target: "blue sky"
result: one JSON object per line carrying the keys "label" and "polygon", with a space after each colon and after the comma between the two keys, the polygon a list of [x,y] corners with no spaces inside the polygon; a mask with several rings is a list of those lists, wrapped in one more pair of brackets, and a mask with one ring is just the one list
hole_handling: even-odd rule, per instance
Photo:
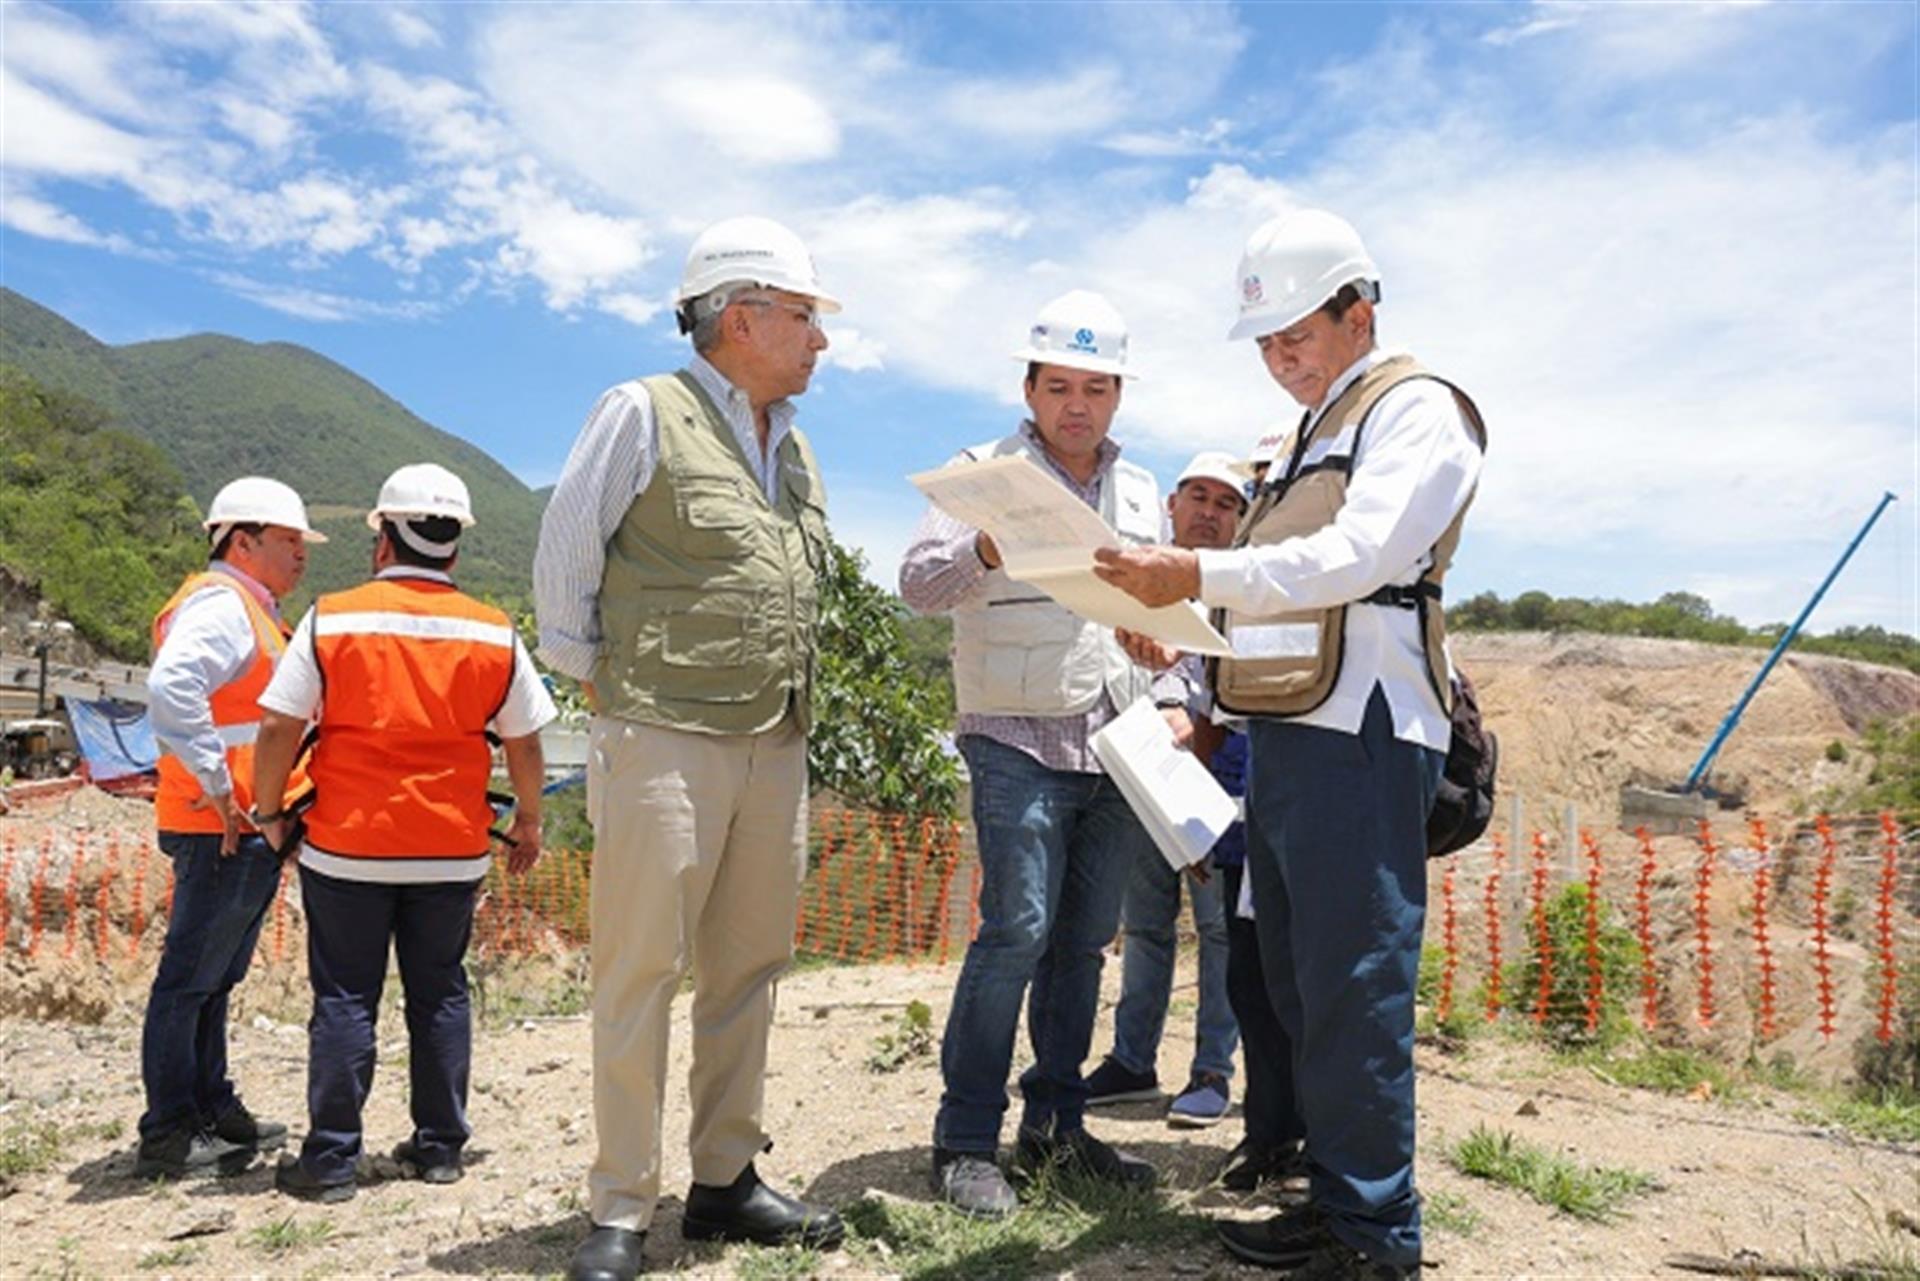
{"label": "blue sky", "polygon": [[1491,425],[1489,466],[1450,589],[1644,597],[1689,588],[1751,623],[1789,618],[1884,489],[1901,497],[1813,621],[1918,629],[1920,370],[1915,6],[1888,4],[932,5],[0,4],[0,278],[109,342],[209,331],[307,344],[376,382],[426,419],[480,444],[536,486],[554,478],[585,412],[603,386],[683,359],[666,306],[691,236],[713,218],[758,211],[799,229],[846,308],[802,414],[827,470],[836,529],[887,583],[920,504],[903,476],[1012,426],[1021,368],[1007,357],[1040,303],[1072,287],[1102,290],[1127,314],[1143,379],[1128,388],[1115,435],[1166,481],[1197,448],[1241,448],[1293,411],[1247,344],[1227,344],[1236,256],[1252,227],[1296,204],[1331,207],[1355,222],[1384,271],[1383,342],[1408,348],[1476,393]]}

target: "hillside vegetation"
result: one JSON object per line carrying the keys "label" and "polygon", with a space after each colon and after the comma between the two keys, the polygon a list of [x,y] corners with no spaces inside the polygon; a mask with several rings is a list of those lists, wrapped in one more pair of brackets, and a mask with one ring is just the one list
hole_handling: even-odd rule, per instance
{"label": "hillside vegetation", "polygon": [[204,555],[197,510],[185,496],[182,474],[154,444],[109,426],[102,408],[65,393],[50,391],[17,371],[0,364],[0,561],[99,649],[135,662],[147,654],[149,621],[170,592]]}
{"label": "hillside vegetation", "polygon": [[[1480,593],[1447,610],[1448,628],[1458,631],[1585,633],[1638,636],[1768,648],[1776,644],[1788,625],[1778,622],[1751,629],[1730,616],[1717,614],[1708,599],[1690,592],[1669,592],[1652,603],[1636,604],[1618,600],[1559,597],[1534,589],[1507,601],[1493,592]],[[1920,673],[1920,639],[1874,626],[1849,626],[1818,636],[1803,632],[1794,642],[1793,651],[1856,659]]]}
{"label": "hillside vegetation", "polygon": [[113,426],[159,446],[201,510],[226,481],[250,473],[272,475],[296,487],[332,543],[315,549],[306,580],[291,604],[297,610],[316,593],[356,583],[365,574],[370,537],[361,520],[387,473],[406,463],[432,460],[455,470],[469,485],[479,522],[462,549],[462,585],[510,609],[525,609],[530,595],[531,561],[544,501],[484,451],[420,419],[361,377],[310,350],[289,343],[253,343],[213,334],[111,347],[18,293],[0,288],[0,358],[46,388],[94,402]]}

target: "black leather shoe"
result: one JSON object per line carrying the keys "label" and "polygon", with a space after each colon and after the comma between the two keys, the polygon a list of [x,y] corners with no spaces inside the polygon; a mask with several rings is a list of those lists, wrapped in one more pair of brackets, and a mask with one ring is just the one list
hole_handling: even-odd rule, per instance
{"label": "black leather shoe", "polygon": [[567,1281],[633,1281],[641,1269],[645,1233],[614,1227],[595,1225],[573,1254],[566,1276]]}
{"label": "black leather shoe", "polygon": [[289,1128],[283,1123],[257,1118],[237,1099],[228,1110],[220,1116],[213,1128],[215,1134],[223,1140],[261,1152],[276,1150],[284,1144]]}
{"label": "black leather shoe", "polygon": [[1376,1259],[1336,1239],[1331,1239],[1288,1273],[1289,1281],[1417,1281],[1420,1271],[1420,1263],[1398,1264]]}
{"label": "black leather shoe", "polygon": [[780,1193],[760,1180],[751,1162],[731,1184],[723,1187],[693,1183],[686,1198],[682,1223],[682,1237],[688,1240],[746,1241],[764,1245],[800,1244],[822,1250],[839,1246],[845,1233],[841,1218],[832,1210],[813,1207]]}

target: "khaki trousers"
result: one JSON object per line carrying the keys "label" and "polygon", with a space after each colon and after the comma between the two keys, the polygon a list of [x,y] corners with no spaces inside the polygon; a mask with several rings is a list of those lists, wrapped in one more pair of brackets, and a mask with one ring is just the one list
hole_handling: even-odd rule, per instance
{"label": "khaki trousers", "polygon": [[795,918],[806,855],[806,740],[789,717],[774,729],[757,735],[708,735],[601,716],[593,721],[587,782],[589,816],[596,833],[591,889],[594,1103],[599,1152],[589,1174],[591,1219],[598,1225],[645,1231],[651,1221],[661,1182],[661,1135],[671,1002],[690,965],[693,972],[690,1156],[695,1183],[728,1185],[767,1144],[762,1122],[765,1071],[776,980],[791,961]]}

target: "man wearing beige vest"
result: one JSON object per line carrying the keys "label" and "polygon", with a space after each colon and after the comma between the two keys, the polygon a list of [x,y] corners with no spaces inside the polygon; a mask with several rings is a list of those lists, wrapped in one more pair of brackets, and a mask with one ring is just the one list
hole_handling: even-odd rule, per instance
{"label": "man wearing beige vest", "polygon": [[[1222,1223],[1221,1238],[1236,1256],[1308,1279],[1417,1277],[1421,1255],[1420,1202],[1414,1184],[1413,1003],[1425,908],[1425,828],[1450,736],[1452,681],[1439,590],[1480,473],[1486,431],[1470,398],[1407,357],[1378,351],[1373,330],[1380,277],[1353,227],[1330,213],[1299,209],[1256,230],[1241,260],[1232,339],[1255,337],[1268,372],[1306,412],[1274,458],[1231,550],[1134,549],[1098,553],[1103,577],[1153,606],[1190,598],[1221,608],[1234,655],[1213,669],[1217,706],[1250,717],[1247,868],[1269,998],[1293,1048],[1295,1092],[1305,1130],[1312,1203],[1266,1222]],[[1129,652],[1159,661],[1153,642],[1128,637]]]}
{"label": "man wearing beige vest", "polygon": [[[1002,1217],[1018,1205],[997,1155],[1021,1010],[1025,1006],[1034,1062],[1019,1078],[1022,1108],[1014,1151],[1014,1174],[1029,1178],[1058,1165],[1113,1183],[1147,1188],[1158,1178],[1151,1164],[1107,1145],[1084,1126],[1089,1089],[1082,1072],[1097,1018],[1103,950],[1116,934],[1126,886],[1138,858],[1149,857],[1150,839],[1092,749],[1093,735],[1151,689],[1151,677],[1121,650],[1111,629],[1086,620],[1006,572],[991,537],[930,506],[904,555],[899,578],[902,598],[915,611],[951,615],[958,744],[969,770],[980,867],[979,923],[955,986],[941,1047],[943,1090],[933,1129],[932,1186],[940,1199],[973,1217]],[[1032,416],[1006,437],[964,450],[956,461],[1023,456],[1094,510],[1128,543],[1150,543],[1160,532],[1159,488],[1151,473],[1127,460],[1110,432],[1126,380],[1135,376],[1124,318],[1102,295],[1076,289],[1043,306],[1015,358],[1025,363],[1024,396]]]}
{"label": "man wearing beige vest", "polygon": [[787,1197],[758,1179],[753,1159],[771,1145],[761,1122],[775,979],[787,967],[805,858],[807,755],[818,577],[828,552],[822,479],[790,399],[804,393],[826,340],[818,318],[840,306],[822,290],[804,244],[780,224],[751,216],[718,222],[694,241],[678,295],[678,319],[695,352],[682,371],[618,384],[600,398],[574,446],[544,516],[534,573],[542,658],[583,683],[593,711],[587,802],[595,833],[591,904],[595,1115],[599,1147],[589,1178],[592,1231],[573,1255],[572,1281],[623,1281],[636,1275],[661,1184],[661,1131],[671,1000],[692,967],[691,1176],[681,1227],[683,1237],[833,1247],[843,1236],[838,1216]]}

